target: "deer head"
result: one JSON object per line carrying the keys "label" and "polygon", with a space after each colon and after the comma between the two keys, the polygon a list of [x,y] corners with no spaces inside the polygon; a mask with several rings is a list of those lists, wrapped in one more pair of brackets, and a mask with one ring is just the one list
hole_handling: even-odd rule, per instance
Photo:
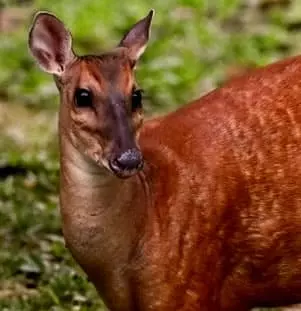
{"label": "deer head", "polygon": [[108,170],[119,177],[128,177],[138,172],[143,167],[143,157],[137,143],[137,139],[143,118],[141,90],[137,87],[134,72],[135,65],[139,58],[145,50],[149,37],[151,22],[154,13],[152,9],[147,16],[135,24],[124,36],[116,48],[109,52],[98,55],[77,56],[72,49],[72,36],[63,23],[55,16],[46,12],[39,12],[35,18],[29,36],[29,47],[32,54],[41,69],[53,75],[60,94],[61,101],[60,120],[61,135],[65,135],[74,147],[100,167]]}

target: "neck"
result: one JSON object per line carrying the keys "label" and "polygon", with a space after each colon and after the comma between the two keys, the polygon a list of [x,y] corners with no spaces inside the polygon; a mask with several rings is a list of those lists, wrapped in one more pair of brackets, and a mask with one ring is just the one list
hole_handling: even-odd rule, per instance
{"label": "neck", "polygon": [[[126,285],[126,271],[133,263],[139,243],[143,236],[147,204],[147,185],[142,172],[128,179],[123,180],[116,177],[104,168],[100,168],[89,160],[76,149],[65,136],[61,134],[61,177],[60,194],[64,236],[68,247],[75,258],[82,266],[89,276],[95,277],[94,283],[101,281],[101,284],[97,285],[99,291],[110,300],[117,293],[108,293],[102,284],[108,284],[108,288],[114,288],[119,296],[129,296],[125,289],[130,287]],[[129,297],[123,298],[130,301]],[[118,284],[113,286],[112,282]]]}

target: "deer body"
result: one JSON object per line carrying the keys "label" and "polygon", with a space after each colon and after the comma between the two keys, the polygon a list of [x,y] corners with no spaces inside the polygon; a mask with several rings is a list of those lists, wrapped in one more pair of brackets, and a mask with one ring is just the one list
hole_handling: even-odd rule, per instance
{"label": "deer body", "polygon": [[[64,235],[68,248],[94,284],[111,311],[169,311],[173,310],[194,311],[246,311],[256,306],[276,306],[301,302],[301,58],[297,57],[257,70],[245,77],[237,79],[168,115],[148,121],[141,126],[139,111],[128,112],[124,108],[131,93],[133,77],[126,59],[136,60],[144,49],[152,14],[138,23],[124,38],[120,47],[112,53],[98,57],[77,58],[70,52],[67,31],[55,17],[43,14],[36,18],[31,34],[30,48],[43,69],[54,74],[61,94],[60,123],[61,176],[60,193]],[[46,49],[39,41],[39,32],[63,38],[60,49]],[[142,167],[140,151],[145,161]],[[74,95],[77,106],[72,103]],[[132,95],[132,104],[137,99]]]}

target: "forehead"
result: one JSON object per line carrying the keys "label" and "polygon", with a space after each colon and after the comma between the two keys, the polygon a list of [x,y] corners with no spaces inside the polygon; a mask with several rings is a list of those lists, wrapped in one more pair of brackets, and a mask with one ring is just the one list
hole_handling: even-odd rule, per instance
{"label": "forehead", "polygon": [[84,88],[96,91],[97,92],[105,92],[111,90],[112,88],[117,89],[122,92],[131,92],[134,81],[133,73],[130,61],[126,56],[121,53],[115,52],[110,52],[112,53],[103,54],[99,56],[80,56],[70,69],[68,80],[73,84],[75,88]]}

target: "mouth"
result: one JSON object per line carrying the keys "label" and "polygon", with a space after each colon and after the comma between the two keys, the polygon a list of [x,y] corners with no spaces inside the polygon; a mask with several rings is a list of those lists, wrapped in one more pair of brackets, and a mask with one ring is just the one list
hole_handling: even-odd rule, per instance
{"label": "mouth", "polygon": [[109,167],[111,171],[112,172],[118,177],[124,179],[128,178],[135,175],[136,174],[141,170],[142,170],[144,163],[145,162],[141,159],[140,163],[134,168],[131,168],[121,167],[115,162],[117,161],[109,161]]}

